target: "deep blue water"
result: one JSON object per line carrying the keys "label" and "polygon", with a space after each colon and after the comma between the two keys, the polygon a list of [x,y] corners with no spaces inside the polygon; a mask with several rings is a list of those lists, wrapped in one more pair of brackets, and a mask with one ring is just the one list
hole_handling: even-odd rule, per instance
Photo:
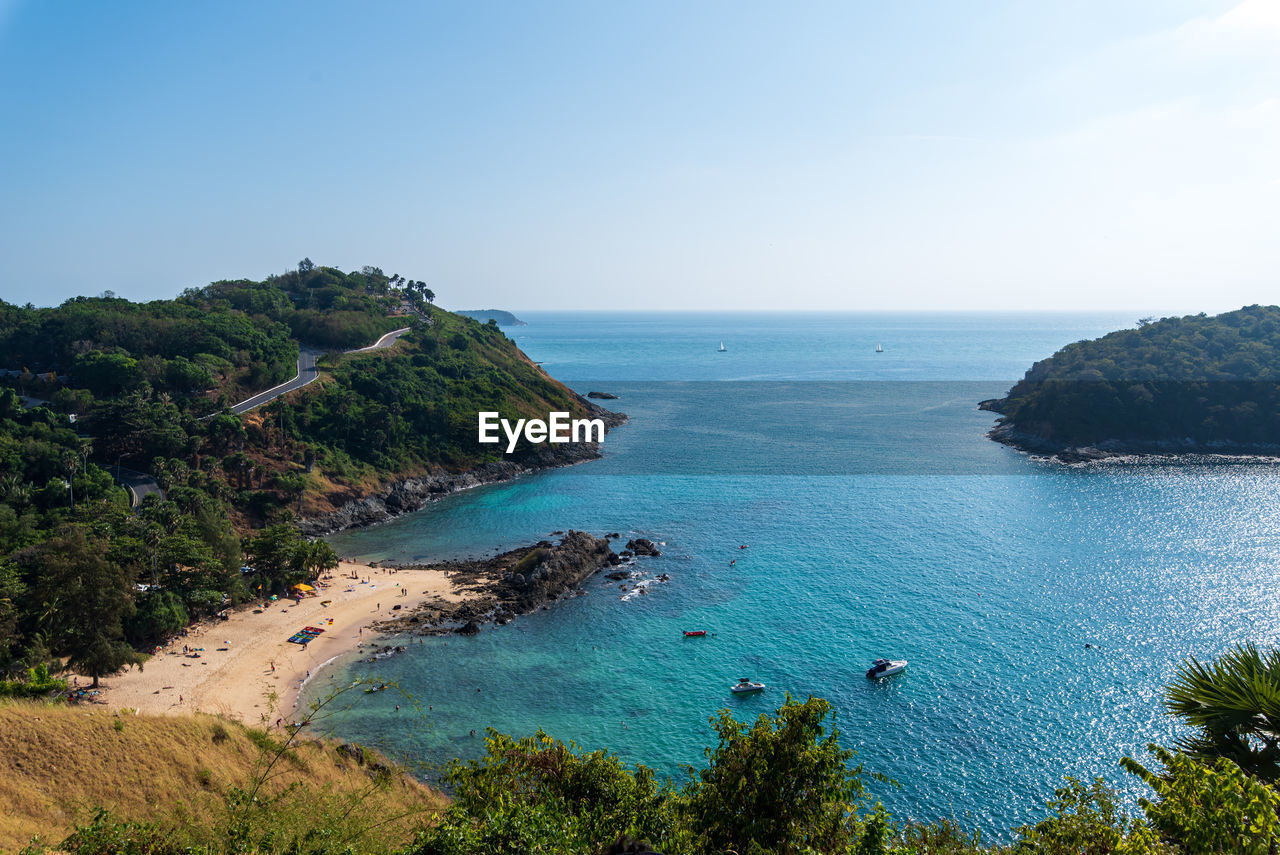
{"label": "deep blue water", "polygon": [[[337,733],[428,765],[479,754],[485,726],[522,735],[538,729],[681,776],[681,764],[699,764],[712,735],[706,719],[722,706],[749,717],[777,706],[786,692],[831,700],[844,741],[867,767],[901,783],[871,787],[899,819],[955,817],[995,835],[1037,817],[1063,775],[1106,776],[1132,795],[1141,788],[1116,767],[1120,757],[1175,737],[1174,723],[1160,711],[1160,688],[1183,656],[1211,657],[1238,641],[1277,643],[1280,605],[1280,472],[1267,465],[1104,465],[1068,468],[1037,462],[984,438],[994,418],[973,405],[1003,392],[1034,361],[1070,342],[1134,323],[1126,315],[530,314],[530,325],[506,330],[529,355],[576,389],[613,391],[632,422],[609,435],[603,460],[460,494],[388,524],[331,538],[344,556],[409,562],[483,554],[537,540],[566,527],[646,536],[663,543],[664,554],[639,568],[672,578],[626,596],[616,582],[592,581],[586,595],[471,638],[428,639],[402,658],[332,668],[335,681],[368,674],[398,681],[422,702],[422,714],[392,710],[399,697],[372,695],[329,723]],[[876,685],[862,676],[871,658],[909,658],[908,672]],[[770,686],[761,697],[732,698],[727,686],[748,673]],[[708,629],[712,637],[685,640],[686,628]]]}

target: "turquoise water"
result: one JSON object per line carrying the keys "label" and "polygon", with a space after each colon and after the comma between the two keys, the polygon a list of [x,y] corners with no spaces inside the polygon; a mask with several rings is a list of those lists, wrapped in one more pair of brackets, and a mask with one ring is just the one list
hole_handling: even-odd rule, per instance
{"label": "turquoise water", "polygon": [[[328,723],[336,733],[429,765],[479,754],[484,727],[520,734],[542,729],[588,748],[605,747],[679,778],[712,739],[707,717],[723,706],[749,717],[777,706],[785,692],[831,700],[844,741],[868,768],[900,781],[899,789],[875,783],[873,790],[899,819],[957,817],[992,834],[1036,818],[1062,775],[1105,775],[1133,794],[1138,788],[1115,765],[1121,756],[1176,736],[1160,705],[1160,686],[1184,656],[1211,657],[1237,641],[1280,642],[1280,475],[1269,465],[1114,465],[1068,468],[1039,463],[984,438],[993,418],[973,403],[1002,393],[1033,362],[1069,342],[1133,323],[1119,315],[706,315],[530,314],[530,326],[507,330],[530,356],[576,389],[613,391],[632,422],[609,435],[603,460],[460,494],[389,524],[330,538],[344,556],[409,561],[487,554],[571,528],[646,536],[663,543],[664,555],[639,567],[671,578],[627,597],[613,582],[591,581],[586,595],[471,638],[428,639],[403,657],[333,669],[337,682],[358,674],[397,680],[423,703],[421,715],[393,711],[397,696],[371,696]],[[911,660],[906,674],[870,683],[862,672],[877,655]],[[750,673],[770,686],[762,696],[732,698],[727,685]],[[687,628],[708,629],[711,637],[685,640]]]}

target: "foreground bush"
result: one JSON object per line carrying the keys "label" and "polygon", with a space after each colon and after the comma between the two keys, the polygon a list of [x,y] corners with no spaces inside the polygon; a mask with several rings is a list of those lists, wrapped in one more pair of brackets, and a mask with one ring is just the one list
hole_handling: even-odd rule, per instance
{"label": "foreground bush", "polygon": [[[360,852],[393,855],[623,855],[1047,855],[1261,855],[1275,851],[1280,835],[1280,794],[1226,758],[1206,760],[1151,747],[1162,768],[1155,772],[1126,757],[1122,765],[1150,786],[1153,798],[1140,800],[1144,815],[1132,818],[1120,808],[1116,792],[1100,779],[1088,783],[1069,778],[1055,793],[1045,820],[1015,830],[1012,844],[992,846],[948,821],[895,828],[881,806],[868,798],[864,772],[828,725],[829,704],[815,697],[802,702],[789,698],[777,712],[743,724],[724,710],[710,720],[719,738],[702,770],[691,769],[684,787],[658,780],[645,766],[628,767],[608,751],[581,752],[542,733],[521,740],[490,731],[482,759],[451,764],[447,778],[455,799],[443,812],[408,804],[400,815],[387,815],[386,788],[398,786],[389,769],[358,792],[294,786],[269,791],[263,785],[285,767],[301,761],[295,731],[281,743],[263,736],[262,757],[247,787],[224,790],[225,819],[201,823],[121,821],[102,811],[62,842],[60,849],[77,855],[199,853],[288,853],[292,855],[341,855]],[[399,823],[399,831],[379,833],[385,822]]]}

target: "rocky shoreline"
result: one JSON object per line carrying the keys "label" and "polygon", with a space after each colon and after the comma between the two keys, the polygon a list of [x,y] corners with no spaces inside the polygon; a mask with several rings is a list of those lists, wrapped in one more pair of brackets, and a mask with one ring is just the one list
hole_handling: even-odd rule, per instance
{"label": "rocky shoreline", "polygon": [[[447,472],[397,481],[378,493],[348,502],[332,513],[301,520],[298,527],[308,536],[323,536],[347,529],[379,524],[420,509],[429,503],[466,489],[510,480],[542,470],[569,466],[601,458],[600,442],[583,442],[540,446],[537,451],[518,460],[493,461],[455,474]],[[585,401],[590,417],[603,419],[608,431],[627,422],[626,414],[613,412]]]}
{"label": "rocky shoreline", "polygon": [[[414,635],[477,634],[485,623],[504,625],[517,616],[528,614],[559,600],[584,594],[580,587],[594,574],[607,567],[620,568],[633,563],[635,554],[660,554],[650,541],[631,541],[622,555],[613,551],[610,541],[619,537],[616,533],[597,538],[585,532],[568,530],[557,545],[545,540],[488,558],[452,561],[416,566],[444,570],[455,587],[468,594],[462,602],[452,603],[439,599],[425,602],[405,615],[372,625],[375,630],[388,635]],[[625,577],[631,572],[618,570]]]}
{"label": "rocky shoreline", "polygon": [[1036,457],[1067,464],[1075,464],[1104,461],[1199,462],[1280,463],[1280,445],[1268,444],[1245,445],[1221,442],[1198,442],[1192,439],[1151,441],[1143,442],[1109,439],[1088,445],[1075,445],[1054,441],[1020,429],[1010,423],[999,423],[986,434],[990,439]]}

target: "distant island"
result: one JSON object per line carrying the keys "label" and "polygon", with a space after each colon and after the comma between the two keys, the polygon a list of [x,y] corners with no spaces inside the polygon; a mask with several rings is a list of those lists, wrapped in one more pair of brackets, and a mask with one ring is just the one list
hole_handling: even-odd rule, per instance
{"label": "distant island", "polygon": [[989,435],[992,439],[1032,453],[1049,454],[1068,461],[1137,454],[1216,454],[1280,456],[1280,306],[1252,306],[1215,316],[1200,315],[1140,320],[1137,327],[1068,345],[1050,358],[1034,364],[1004,398],[980,402],[980,408],[1003,415]]}
{"label": "distant island", "polygon": [[474,319],[484,323],[492,321],[501,326],[524,326],[528,324],[519,319],[513,314],[504,310],[490,309],[482,310],[458,310],[455,314]]}

